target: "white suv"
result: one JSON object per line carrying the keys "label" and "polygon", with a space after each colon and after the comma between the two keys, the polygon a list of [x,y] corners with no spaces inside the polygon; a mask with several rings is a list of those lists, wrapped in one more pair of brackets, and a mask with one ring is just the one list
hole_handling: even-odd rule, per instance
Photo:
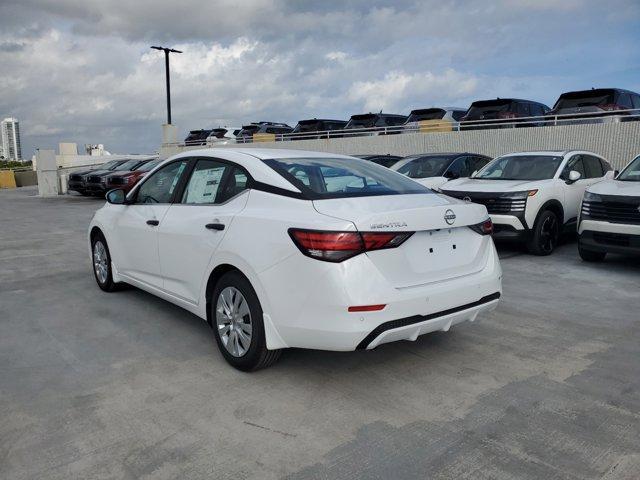
{"label": "white suv", "polygon": [[638,156],[613,180],[602,182],[587,189],[584,195],[578,228],[579,238],[579,253],[584,261],[602,261],[608,252],[615,253],[623,253],[640,254],[640,156]]}
{"label": "white suv", "polygon": [[517,239],[525,241],[530,252],[536,255],[547,255],[552,253],[563,229],[575,230],[580,204],[586,188],[607,178],[613,178],[613,172],[609,163],[601,157],[591,152],[570,150],[572,151],[547,151],[512,153],[496,158],[470,178],[450,181],[441,188],[444,194],[472,202],[485,204],[495,226],[495,238]]}

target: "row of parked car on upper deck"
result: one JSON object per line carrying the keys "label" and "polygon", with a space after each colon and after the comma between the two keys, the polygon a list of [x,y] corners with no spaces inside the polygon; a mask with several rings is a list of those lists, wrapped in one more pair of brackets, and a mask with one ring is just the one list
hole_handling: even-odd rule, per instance
{"label": "row of parked car on upper deck", "polygon": [[[282,123],[264,121],[252,123],[235,130],[223,128],[192,130],[185,139],[185,145],[203,145],[213,143],[248,143],[254,140],[254,135],[265,134],[275,135],[277,140],[297,140],[365,135],[378,135],[416,132],[427,122],[439,122],[454,130],[463,130],[525,127],[620,121],[636,118],[634,109],[640,111],[640,94],[617,88],[602,88],[588,90],[567,92],[560,95],[553,108],[537,101],[513,98],[499,98],[472,102],[469,108],[443,107],[414,109],[407,115],[382,112],[351,115],[350,120],[322,119],[315,118],[300,120],[295,127]],[[437,125],[432,124],[428,127],[437,131]]]}

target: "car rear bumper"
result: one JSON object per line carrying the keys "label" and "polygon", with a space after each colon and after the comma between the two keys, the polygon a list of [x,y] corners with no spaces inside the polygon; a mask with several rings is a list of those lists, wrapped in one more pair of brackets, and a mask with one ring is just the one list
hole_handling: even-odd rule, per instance
{"label": "car rear bumper", "polygon": [[[401,340],[414,340],[420,335],[438,330],[447,331],[451,326],[464,321],[474,321],[479,313],[495,308],[502,290],[501,281],[502,273],[493,241],[489,243],[484,267],[475,273],[432,283],[404,288],[393,288],[365,254],[352,258],[349,266],[318,261],[297,254],[260,275],[260,282],[267,296],[263,308],[282,342],[278,347],[292,347],[344,351],[373,348],[381,344]],[[347,307],[384,304],[383,310],[364,312],[349,312]]]}

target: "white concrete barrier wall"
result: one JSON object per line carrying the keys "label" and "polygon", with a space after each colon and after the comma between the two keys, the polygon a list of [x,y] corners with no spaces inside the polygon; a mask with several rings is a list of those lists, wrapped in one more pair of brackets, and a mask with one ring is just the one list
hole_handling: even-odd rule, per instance
{"label": "white concrete barrier wall", "polygon": [[[575,125],[467,131],[439,133],[417,133],[393,135],[310,140],[267,142],[219,146],[213,148],[243,147],[254,148],[284,148],[323,151],[344,154],[371,154],[384,153],[403,155],[431,152],[461,152],[465,151],[483,154],[493,157],[511,152],[534,150],[554,150],[581,149],[591,151],[603,156],[617,169],[621,169],[640,152],[640,121],[620,123]],[[163,145],[164,156],[195,148],[174,145]]]}

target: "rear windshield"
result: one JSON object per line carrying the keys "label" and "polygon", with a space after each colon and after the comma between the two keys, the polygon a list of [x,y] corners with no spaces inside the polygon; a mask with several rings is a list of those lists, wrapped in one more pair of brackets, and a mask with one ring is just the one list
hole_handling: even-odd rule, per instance
{"label": "rear windshield", "polygon": [[412,111],[407,119],[407,123],[425,120],[433,120],[442,119],[446,113],[446,111],[442,109],[424,109],[422,110],[416,110]]}
{"label": "rear windshield", "polygon": [[160,160],[154,160],[145,163],[135,170],[140,171],[147,172],[151,170],[160,163]]}
{"label": "rear windshield", "polygon": [[125,171],[132,170],[136,165],[140,163],[140,160],[130,160],[123,163],[115,168],[116,171]]}
{"label": "rear windshield", "polygon": [[345,127],[346,129],[360,127],[365,128],[374,127],[377,119],[376,115],[361,115],[357,116],[353,116],[349,121]]}
{"label": "rear windshield", "polygon": [[610,104],[615,103],[615,90],[607,89],[599,89],[595,90],[576,92],[571,92],[562,94],[556,103],[553,109],[564,108],[572,108]]}
{"label": "rear windshield", "polygon": [[406,157],[407,163],[398,168],[397,171],[411,178],[421,178],[438,177],[443,176],[446,170],[456,157],[448,156],[427,156],[423,157],[417,156]]}
{"label": "rear windshield", "polygon": [[253,125],[251,126],[247,126],[242,128],[238,135],[240,136],[253,135],[253,133],[257,132],[260,127],[257,125]]}
{"label": "rear windshield", "polygon": [[509,100],[492,100],[490,101],[484,101],[474,102],[467,113],[467,116],[477,116],[489,114],[494,113],[505,112],[510,111],[511,106],[513,102]]}
{"label": "rear windshield", "polygon": [[320,158],[288,158],[263,160],[267,164],[300,190],[307,199],[345,198],[350,197],[432,193],[429,189],[411,180],[374,163],[358,159]]}
{"label": "rear windshield", "polygon": [[551,156],[547,155],[515,155],[513,156],[506,156],[497,158],[489,163],[472,178],[477,178],[495,180],[541,180],[553,178],[562,161],[562,157]]}
{"label": "rear windshield", "polygon": [[626,181],[635,181],[640,182],[640,156],[638,156],[618,175],[617,180]]}

